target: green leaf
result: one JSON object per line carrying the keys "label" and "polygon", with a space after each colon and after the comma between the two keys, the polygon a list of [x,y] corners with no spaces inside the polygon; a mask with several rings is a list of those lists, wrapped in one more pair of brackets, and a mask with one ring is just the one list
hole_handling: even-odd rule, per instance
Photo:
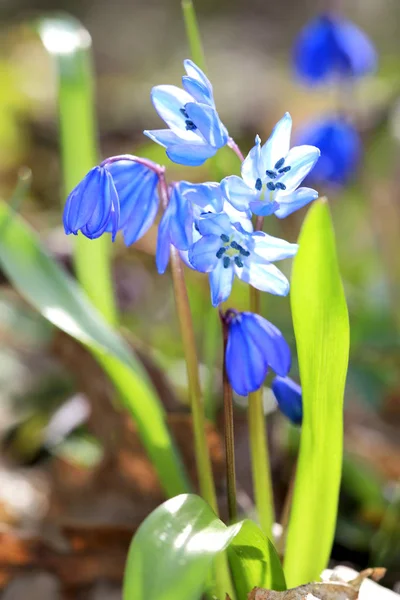
{"label": "green leaf", "polygon": [[343,402],[349,350],[349,331],[348,312],[337,260],[334,235],[329,208],[325,198],[313,203],[306,217],[299,239],[300,249],[294,261],[291,290],[291,302],[298,355],[303,396],[303,421],[297,472],[286,546],[285,571],[288,586],[293,587],[316,579],[327,565],[333,542],[337,513],[343,454]]}
{"label": "green leaf", "polygon": [[193,494],[182,494],[162,504],[145,519],[132,540],[126,564],[123,589],[123,600],[199,600],[204,588],[214,557],[226,548],[242,526],[241,522],[227,528],[204,500]]}
{"label": "green leaf", "polygon": [[[91,49],[92,43],[90,34],[77,19],[65,14],[61,16],[46,17],[37,22],[37,30],[44,46],[53,59],[57,78],[57,84],[61,159],[65,198],[91,168],[99,163],[99,153],[97,145],[98,134],[95,111],[94,90],[94,80]],[[111,236],[104,235],[92,241],[79,234],[74,241],[74,259],[77,278],[92,302],[109,323],[118,324],[118,318],[114,295],[111,272]]]}
{"label": "green leaf", "polygon": [[253,521],[245,520],[239,532],[231,542],[228,549],[228,555],[237,594],[238,600],[247,600],[247,595],[255,586],[278,591],[286,590],[285,578],[280,560],[273,544]]}
{"label": "green leaf", "polygon": [[2,203],[0,207],[0,264],[12,283],[25,299],[29,302],[49,321],[84,344],[96,357],[110,377],[137,425],[139,434],[148,454],[156,469],[167,495],[173,496],[189,489],[183,468],[166,425],[164,412],[155,391],[146,374],[130,349],[120,336],[107,324],[76,283],[42,248],[36,235],[23,220],[15,215],[6,204]]}

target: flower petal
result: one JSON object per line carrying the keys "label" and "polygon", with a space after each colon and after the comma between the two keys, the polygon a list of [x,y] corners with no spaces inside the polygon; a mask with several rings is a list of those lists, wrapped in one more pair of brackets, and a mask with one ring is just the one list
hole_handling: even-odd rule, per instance
{"label": "flower petal", "polygon": [[[291,170],[284,174],[279,181],[286,186],[286,193],[287,193],[296,189],[313,168],[320,156],[320,150],[313,146],[302,145],[294,147],[290,150],[286,160],[286,164],[291,166]],[[278,203],[280,194],[279,192],[276,196]]]}
{"label": "flower petal", "polygon": [[157,130],[144,130],[143,133],[155,142],[165,147],[177,144],[181,144],[185,142],[185,137],[183,134],[182,136],[178,134],[177,130],[173,131],[169,129],[159,129]]}
{"label": "flower petal", "polygon": [[64,210],[63,217],[64,227],[67,234],[73,233],[76,234],[89,220],[102,193],[101,184],[103,180],[101,176],[103,169],[97,166],[90,170],[84,178],[70,193],[67,198]]}
{"label": "flower petal", "polygon": [[184,90],[172,85],[161,85],[153,87],[151,94],[151,100],[158,114],[175,133],[188,141],[195,141],[198,137],[195,132],[186,129],[186,119],[180,110],[184,108],[186,104],[193,101],[193,97]]}
{"label": "flower petal", "polygon": [[263,174],[265,178],[265,171],[274,169],[277,162],[281,159],[286,157],[290,148],[290,141],[292,126],[292,119],[290,114],[286,112],[282,119],[275,125],[270,137],[261,149],[261,158]]}
{"label": "flower petal", "polygon": [[250,204],[250,210],[256,215],[265,217],[275,213],[280,205],[275,201],[270,202],[262,201],[251,201]]}
{"label": "flower petal", "polygon": [[302,397],[302,391],[300,385],[299,385],[289,377],[284,377],[276,376],[272,382],[272,389],[278,404],[280,410],[290,421],[296,425],[301,425],[303,416]]}
{"label": "flower petal", "polygon": [[285,296],[288,294],[290,286],[288,280],[278,268],[271,264],[259,263],[251,261],[247,261],[243,268],[234,267],[237,276],[257,289],[276,295]]}
{"label": "flower petal", "polygon": [[184,106],[190,120],[192,120],[208,144],[217,149],[220,148],[226,144],[229,136],[226,128],[221,121],[215,108],[205,104],[192,102],[189,102]]}
{"label": "flower petal", "polygon": [[187,74],[190,78],[198,82],[208,90],[209,98],[213,101],[213,91],[212,84],[201,69],[190,59],[186,59],[183,63]]}
{"label": "flower petal", "polygon": [[188,250],[193,240],[193,224],[194,222],[192,205],[182,193],[181,190],[181,183],[178,183],[173,187],[168,207],[166,212],[168,212],[170,221],[170,239],[172,244],[179,250]]}
{"label": "flower petal", "polygon": [[182,83],[185,90],[197,101],[202,103],[207,104],[215,108],[214,101],[212,95],[210,96],[209,90],[200,82],[188,76],[182,76]]}
{"label": "flower petal", "polygon": [[234,276],[234,271],[232,267],[224,268],[222,260],[218,260],[218,263],[215,269],[209,273],[209,277],[211,296],[212,305],[216,307],[223,302],[227,300],[231,292]]}
{"label": "flower petal", "polygon": [[170,248],[169,223],[169,217],[166,211],[160,221],[158,228],[157,242],[156,253],[156,264],[159,275],[165,272],[168,265],[170,254]]}
{"label": "flower petal", "polygon": [[265,176],[265,172],[261,163],[261,141],[259,136],[257,135],[255,139],[255,146],[252,148],[243,162],[241,168],[241,174],[243,179],[250,189],[255,189],[256,182],[259,177],[262,181]]}
{"label": "flower petal", "polygon": [[241,177],[233,175],[225,178],[221,181],[221,188],[226,198],[232,205],[236,209],[240,211],[248,210],[249,206],[249,202],[258,198],[260,193],[254,188],[249,187]]}
{"label": "flower petal", "polygon": [[331,18],[326,15],[321,15],[307,24],[301,32],[294,46],[293,53],[293,59],[295,70],[298,76],[309,84],[318,83],[330,78],[335,72],[337,61],[337,45],[333,30]]}
{"label": "flower petal", "polygon": [[279,218],[284,218],[306,205],[310,202],[318,198],[318,192],[310,188],[302,187],[289,194],[279,196],[279,207],[274,214]]}
{"label": "flower petal", "polygon": [[215,235],[219,236],[231,230],[231,224],[228,216],[224,213],[217,214],[207,214],[198,219],[197,223],[197,227],[200,234],[205,236],[210,235]]}
{"label": "flower petal", "polygon": [[188,182],[182,181],[180,185],[181,190],[187,200],[206,210],[212,209],[216,212],[221,212],[223,208],[224,199],[222,195],[222,191],[220,185],[215,182],[207,182],[200,184],[193,184]]}
{"label": "flower petal", "polygon": [[364,32],[350,21],[342,19],[335,30],[335,37],[339,47],[346,56],[350,69],[352,75],[357,76],[363,76],[376,70],[378,61],[377,57],[377,53],[371,41]]}
{"label": "flower petal", "polygon": [[246,312],[242,314],[243,319],[242,324],[243,328],[264,355],[267,363],[278,375],[286,376],[289,371],[291,366],[291,352],[288,344],[279,329],[260,315]]}
{"label": "flower petal", "polygon": [[216,235],[208,235],[203,237],[195,243],[193,245],[189,250],[189,260],[195,269],[201,272],[209,272],[216,268],[218,263],[221,262],[216,255],[216,254],[222,245],[220,237]]}
{"label": "flower petal", "polygon": [[254,254],[256,255],[253,260],[257,260],[257,256],[265,261],[272,262],[292,257],[297,253],[299,247],[298,244],[290,243],[282,239],[271,236],[263,232],[256,232],[258,233],[253,235],[254,247]]}
{"label": "flower petal", "polygon": [[111,175],[119,198],[121,210],[120,219],[120,228],[124,227],[127,221],[131,216],[145,189],[157,175],[143,164],[136,162],[123,159],[107,164],[106,169]]}
{"label": "flower petal", "polygon": [[215,154],[218,150],[203,142],[199,142],[195,143],[185,143],[169,146],[166,151],[168,157],[174,162],[188,166],[200,166],[209,158]]}

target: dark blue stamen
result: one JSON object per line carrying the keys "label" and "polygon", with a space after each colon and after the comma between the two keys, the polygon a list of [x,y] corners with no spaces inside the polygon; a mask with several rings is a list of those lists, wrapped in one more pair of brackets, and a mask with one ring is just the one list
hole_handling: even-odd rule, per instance
{"label": "dark blue stamen", "polygon": [[277,177],[277,173],[275,171],[271,170],[266,170],[266,175],[272,179],[275,179]]}
{"label": "dark blue stamen", "polygon": [[275,191],[275,190],[277,186],[277,183],[276,185],[272,182],[268,182],[267,184],[267,188],[271,191]]}
{"label": "dark blue stamen", "polygon": [[279,159],[276,163],[274,168],[278,170],[282,167],[283,167],[285,160],[285,158],[280,158],[282,159]]}
{"label": "dark blue stamen", "polygon": [[291,170],[291,166],[287,166],[279,170],[279,174],[282,174],[290,171]]}
{"label": "dark blue stamen", "polygon": [[224,247],[222,247],[217,251],[216,256],[219,260],[220,259],[226,251],[227,249]]}
{"label": "dark blue stamen", "polygon": [[232,241],[234,242],[230,242],[232,243],[230,244],[232,248],[239,250],[240,249],[240,245],[235,241]]}
{"label": "dark blue stamen", "polygon": [[234,259],[235,264],[239,267],[243,267],[243,263],[240,257],[238,256],[237,255]]}
{"label": "dark blue stamen", "polygon": [[286,190],[286,186],[282,183],[277,181],[276,186],[277,189]]}
{"label": "dark blue stamen", "polygon": [[188,119],[185,121],[186,125],[186,130],[190,130],[193,131],[197,129],[197,127],[194,123],[194,122],[189,119]]}
{"label": "dark blue stamen", "polygon": [[240,247],[240,252],[243,256],[247,257],[250,256],[250,252],[246,250],[242,247]]}
{"label": "dark blue stamen", "polygon": [[259,191],[262,189],[262,182],[260,178],[257,178],[255,185],[256,190]]}
{"label": "dark blue stamen", "polygon": [[221,234],[220,237],[221,240],[226,243],[227,242],[229,242],[229,236],[225,234]]}
{"label": "dark blue stamen", "polygon": [[180,108],[180,111],[183,116],[187,119],[189,119],[189,117],[185,108]]}
{"label": "dark blue stamen", "polygon": [[230,258],[226,256],[223,259],[223,264],[224,268],[228,268],[230,265]]}

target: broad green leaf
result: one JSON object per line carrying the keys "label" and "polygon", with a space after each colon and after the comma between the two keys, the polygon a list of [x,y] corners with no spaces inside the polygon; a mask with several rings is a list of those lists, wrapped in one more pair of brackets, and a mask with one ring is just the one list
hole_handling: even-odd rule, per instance
{"label": "broad green leaf", "polygon": [[[77,19],[67,15],[42,18],[37,23],[37,29],[44,46],[54,61],[57,81],[61,160],[64,186],[63,194],[65,198],[90,169],[99,162],[99,153],[97,145],[98,135],[95,111],[94,90],[94,80],[91,51],[92,43],[90,34]],[[104,235],[95,240],[90,240],[79,234],[75,240],[74,249],[74,258],[77,278],[92,302],[109,323],[116,324],[118,320],[111,275],[111,236]]]}
{"label": "broad green leaf", "polygon": [[273,544],[265,535],[255,522],[245,519],[239,532],[231,542],[228,549],[229,562],[231,567],[238,600],[247,600],[247,595],[255,586],[267,589],[281,591],[286,590],[285,578],[280,560]]}
{"label": "broad green leaf", "polygon": [[216,555],[226,548],[242,526],[241,522],[227,528],[215,514],[206,502],[196,495],[182,494],[162,504],[145,519],[132,540],[126,565],[123,590],[123,600],[199,600],[204,589],[211,565]]}
{"label": "broad green leaf", "polygon": [[112,380],[127,408],[131,412],[146,450],[156,469],[167,495],[172,496],[188,490],[188,484],[184,472],[165,422],[164,412],[155,391],[141,366],[130,349],[119,335],[107,324],[76,283],[42,248],[36,235],[23,220],[15,215],[5,203],[0,203],[0,264],[12,283],[25,299],[29,302],[49,321],[84,344],[96,357]]}
{"label": "broad green leaf", "polygon": [[336,255],[334,233],[327,201],[323,198],[313,204],[306,217],[299,239],[300,249],[294,261],[291,290],[291,301],[303,396],[303,421],[297,470],[292,507],[288,530],[285,560],[285,572],[288,586],[292,587],[315,580],[327,565],[333,543],[337,513],[343,454],[343,402],[349,350],[349,330],[348,313]]}

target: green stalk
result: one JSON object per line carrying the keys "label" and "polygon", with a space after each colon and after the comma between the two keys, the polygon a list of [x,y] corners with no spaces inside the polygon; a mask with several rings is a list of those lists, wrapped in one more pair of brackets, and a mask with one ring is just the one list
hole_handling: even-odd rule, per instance
{"label": "green stalk", "polygon": [[[250,444],[252,472],[256,507],[259,521],[262,529],[269,538],[272,538],[272,529],[274,521],[274,506],[273,493],[268,444],[262,394],[262,387],[260,389],[250,394],[248,398],[248,417]],[[260,291],[250,286],[250,310],[255,313],[260,314]],[[258,231],[262,230],[264,221],[263,217],[257,217],[255,230]]]}
{"label": "green stalk", "polygon": [[[92,167],[99,163],[94,97],[94,81],[92,64],[90,35],[76,20],[70,17],[43,19],[39,24],[39,32],[46,48],[55,59],[58,81],[58,97],[62,168],[65,197]],[[74,248],[74,258],[77,278],[93,303],[110,323],[116,324],[118,320],[113,288],[110,262],[111,250],[111,241],[107,235],[92,241],[78,234]]]}
{"label": "green stalk", "polygon": [[192,60],[203,70],[205,70],[205,57],[195,11],[192,0],[182,0],[182,9],[184,20],[186,33],[189,44]]}

